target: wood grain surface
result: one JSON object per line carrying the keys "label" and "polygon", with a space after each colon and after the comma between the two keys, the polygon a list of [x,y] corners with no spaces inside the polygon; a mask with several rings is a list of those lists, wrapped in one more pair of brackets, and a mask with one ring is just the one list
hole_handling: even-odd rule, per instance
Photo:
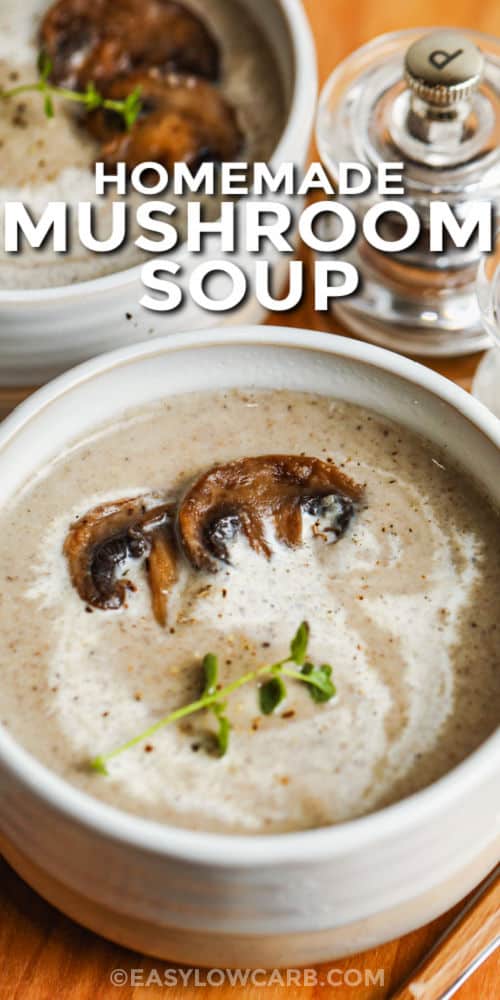
{"label": "wood grain surface", "polygon": [[[0,860],[0,1000],[53,1000],[70,997],[75,1000],[129,1000],[167,995],[173,1000],[189,1000],[216,995],[220,999],[239,996],[254,1000],[305,997],[315,1000],[382,1000],[389,997],[408,976],[454,918],[455,910],[416,932],[366,953],[333,964],[337,970],[359,970],[368,981],[363,985],[345,985],[242,987],[171,987],[130,985],[131,969],[143,969],[144,981],[153,968],[163,977],[165,965],[119,948],[78,927],[40,899]],[[335,63],[361,44],[380,33],[415,26],[449,25],[470,27],[500,36],[500,0],[396,0],[304,0],[316,38],[321,82],[325,80]],[[460,1000],[495,1000],[500,994],[500,967],[497,953],[459,991]],[[315,315],[310,299],[294,312],[270,319],[272,323],[325,330],[336,329],[327,318]],[[440,361],[431,366],[468,389],[479,357]],[[112,985],[111,972],[117,968],[125,970],[130,981],[121,988]],[[374,974],[382,968],[384,972],[384,985],[370,985],[365,969]],[[0,409],[7,409],[16,401],[17,393],[0,394]],[[331,965],[318,967],[318,980],[324,979]]]}

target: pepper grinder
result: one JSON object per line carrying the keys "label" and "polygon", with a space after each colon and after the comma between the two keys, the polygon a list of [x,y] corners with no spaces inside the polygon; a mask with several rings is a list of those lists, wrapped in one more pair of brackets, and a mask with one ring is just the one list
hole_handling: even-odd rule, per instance
{"label": "pepper grinder", "polygon": [[[351,331],[367,340],[408,354],[441,356],[468,354],[490,345],[490,333],[482,326],[475,285],[480,253],[474,238],[463,250],[448,243],[440,254],[429,252],[429,207],[432,200],[447,201],[459,221],[463,221],[472,202],[485,201],[500,208],[500,40],[477,32],[446,29],[426,33],[421,30],[402,31],[377,38],[348,57],[332,74],[321,95],[317,125],[317,136],[321,159],[335,184],[339,162],[363,162],[376,177],[378,163],[403,161],[404,199],[419,215],[422,232],[416,244],[404,252],[387,254],[372,248],[361,235],[341,257],[354,263],[360,275],[360,284],[353,296],[336,299],[335,313]],[[369,207],[384,198],[373,189],[358,196],[338,197],[361,219]],[[381,230],[386,240],[397,237]]]}
{"label": "pepper grinder", "polygon": [[475,376],[473,387],[473,393],[494,412],[496,416],[500,418],[500,232],[499,230],[495,252],[484,257],[479,267],[477,287],[479,305],[484,328],[490,334],[494,345],[481,362]]}

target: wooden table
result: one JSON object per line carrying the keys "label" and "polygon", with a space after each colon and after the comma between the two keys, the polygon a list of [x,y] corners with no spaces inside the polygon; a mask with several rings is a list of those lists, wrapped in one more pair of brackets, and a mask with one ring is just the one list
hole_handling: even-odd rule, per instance
{"label": "wooden table", "polygon": [[[385,970],[385,986],[247,987],[198,988],[178,986],[166,990],[156,985],[117,988],[110,983],[112,969],[144,969],[144,980],[155,967],[162,975],[165,965],[123,950],[78,927],[41,900],[0,860],[0,1000],[53,1000],[70,997],[75,1000],[105,1000],[118,996],[123,1000],[147,996],[149,1000],[166,992],[173,1000],[217,994],[219,1000],[238,993],[250,1000],[305,996],[339,1000],[382,1000],[401,982],[451,921],[453,913],[448,914],[424,928],[382,947],[335,964],[339,969]],[[500,4],[494,0],[390,0],[304,0],[316,36],[321,82],[336,62],[361,44],[382,32],[422,25],[446,25],[467,26],[500,36]],[[494,1000],[499,994],[500,968],[494,955],[460,991],[460,1000]],[[273,323],[328,330],[334,329],[325,317],[316,315],[309,300],[291,314],[270,318]],[[437,370],[468,388],[478,360],[478,356],[457,360],[448,360],[433,364]],[[0,404],[8,405],[12,397],[5,395]],[[330,967],[322,966],[317,972],[324,975]]]}

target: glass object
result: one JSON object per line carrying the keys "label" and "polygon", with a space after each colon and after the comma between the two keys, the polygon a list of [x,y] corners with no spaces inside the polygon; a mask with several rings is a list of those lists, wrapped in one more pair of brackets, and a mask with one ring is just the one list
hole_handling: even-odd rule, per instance
{"label": "glass object", "polygon": [[[450,245],[439,255],[428,251],[428,222],[430,200],[442,200],[451,205],[459,221],[465,218],[472,202],[485,201],[500,205],[500,40],[475,32],[409,30],[380,37],[351,55],[337,68],[325,86],[320,103],[317,126],[319,153],[334,182],[337,178],[339,161],[362,162],[374,172],[382,161],[405,161],[405,200],[419,213],[423,233],[415,246],[401,253],[384,254],[371,248],[361,236],[342,257],[353,262],[363,278],[356,294],[335,304],[336,313],[356,334],[382,345],[413,354],[445,355],[470,353],[486,346],[489,338],[481,324],[475,288],[480,252],[473,240],[464,251]],[[345,200],[360,219],[369,207],[383,197],[373,190]],[[385,238],[391,239],[391,224],[387,218]],[[393,224],[393,240],[399,234]]]}
{"label": "glass object", "polygon": [[495,253],[484,258],[481,262],[478,274],[477,289],[480,312],[484,328],[494,346],[485,356],[480,365],[476,374],[472,392],[500,418],[500,234],[499,232]]}

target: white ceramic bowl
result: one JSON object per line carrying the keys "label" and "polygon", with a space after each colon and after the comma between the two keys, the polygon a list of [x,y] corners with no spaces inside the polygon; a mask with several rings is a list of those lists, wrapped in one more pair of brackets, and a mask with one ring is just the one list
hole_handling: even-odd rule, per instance
{"label": "white ceramic bowl", "polygon": [[[184,306],[172,314],[147,311],[138,304],[144,292],[140,278],[141,266],[93,280],[63,287],[38,290],[0,291],[0,387],[39,385],[63,371],[99,353],[155,336],[221,325],[221,314],[203,311],[186,297]],[[307,156],[313,127],[317,92],[317,72],[314,42],[301,0],[238,0],[251,14],[268,40],[280,70],[287,104],[287,123],[270,163],[275,167],[287,160],[303,168]],[[171,257],[183,268],[178,282],[186,292],[191,272],[196,265],[220,256],[217,238],[208,238],[201,254],[189,255],[184,245]],[[263,311],[251,292],[240,308],[227,314],[228,324],[261,322]],[[247,272],[251,283],[255,256],[241,252],[232,255],[232,261]],[[271,249],[258,259],[267,259],[275,265],[277,284],[287,262]],[[273,193],[273,201],[284,201],[292,207],[300,200]],[[242,222],[237,232],[244,232]]]}
{"label": "white ceramic bowl", "polygon": [[[462,764],[428,789],[376,814],[332,828],[255,838],[190,832],[132,817],[93,800],[46,770],[0,729],[0,847],[17,871],[48,900],[85,925],[125,945],[176,961],[217,966],[268,966],[310,963],[365,949],[424,923],[457,901],[492,867],[498,854],[500,734],[492,737]],[[367,406],[420,432],[466,464],[469,471],[500,505],[500,422],[461,389],[431,371],[395,354],[347,339],[304,331],[249,328],[181,335],[125,349],[94,360],[62,376],[35,394],[7,419],[0,429],[0,504],[13,494],[27,477],[74,438],[132,406],[184,392],[236,387],[279,388],[314,391]]]}

